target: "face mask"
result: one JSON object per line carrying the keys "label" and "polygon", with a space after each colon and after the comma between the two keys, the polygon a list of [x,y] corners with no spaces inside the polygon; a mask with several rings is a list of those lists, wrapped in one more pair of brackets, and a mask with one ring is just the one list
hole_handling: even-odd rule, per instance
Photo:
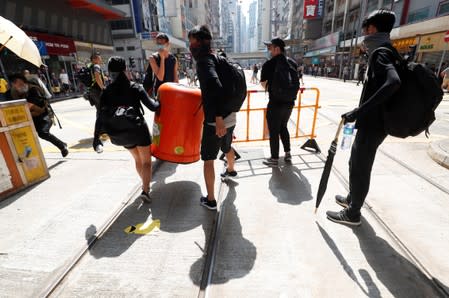
{"label": "face mask", "polygon": [[272,56],[271,52],[267,49],[265,53],[265,57],[268,59],[270,59]]}
{"label": "face mask", "polygon": [[197,60],[199,58],[201,51],[201,47],[194,47],[190,45],[189,48],[189,49],[191,53],[193,58]]}
{"label": "face mask", "polygon": [[157,44],[156,46],[157,50],[161,50],[165,49],[165,45],[163,45]]}
{"label": "face mask", "polygon": [[121,73],[119,72],[110,72],[109,74],[111,79],[113,80],[111,81],[115,81],[119,75]]}
{"label": "face mask", "polygon": [[200,56],[205,55],[209,53],[211,49],[209,45],[203,45],[198,47],[194,47],[191,45],[190,44],[189,49],[193,57],[197,60]]}
{"label": "face mask", "polygon": [[29,90],[29,88],[26,84],[25,86],[18,88],[17,91],[19,94],[24,94],[28,92]]}

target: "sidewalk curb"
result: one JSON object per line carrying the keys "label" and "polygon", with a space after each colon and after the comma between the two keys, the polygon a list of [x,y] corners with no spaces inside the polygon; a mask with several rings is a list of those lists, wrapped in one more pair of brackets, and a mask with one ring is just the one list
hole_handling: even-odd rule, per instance
{"label": "sidewalk curb", "polygon": [[444,142],[449,142],[449,140],[442,140],[444,141],[432,142],[431,142],[427,151],[429,156],[436,162],[442,166],[448,168],[449,170],[449,156],[448,152],[443,149],[442,146]]}

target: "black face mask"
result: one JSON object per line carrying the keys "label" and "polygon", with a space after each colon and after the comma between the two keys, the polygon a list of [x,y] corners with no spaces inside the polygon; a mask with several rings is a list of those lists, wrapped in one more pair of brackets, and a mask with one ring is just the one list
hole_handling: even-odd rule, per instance
{"label": "black face mask", "polygon": [[198,58],[209,53],[210,53],[210,46],[208,45],[203,45],[198,47],[194,47],[191,45],[190,44],[189,49],[192,55],[195,60],[198,60]]}

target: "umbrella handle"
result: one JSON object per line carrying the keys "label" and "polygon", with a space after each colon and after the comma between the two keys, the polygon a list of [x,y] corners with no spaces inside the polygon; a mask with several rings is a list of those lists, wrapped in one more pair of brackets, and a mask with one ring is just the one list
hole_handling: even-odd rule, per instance
{"label": "umbrella handle", "polygon": [[10,36],[6,42],[0,47],[0,52],[5,48],[7,43],[14,37],[12,36]]}
{"label": "umbrella handle", "polygon": [[339,124],[334,140],[334,142],[338,143],[339,136],[341,131],[344,124],[344,119],[342,118]]}

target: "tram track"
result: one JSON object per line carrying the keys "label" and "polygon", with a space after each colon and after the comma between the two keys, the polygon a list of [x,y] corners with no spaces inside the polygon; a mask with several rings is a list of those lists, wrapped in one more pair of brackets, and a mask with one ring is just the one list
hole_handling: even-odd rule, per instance
{"label": "tram track", "polygon": [[[414,264],[429,280],[436,290],[444,297],[449,297],[449,293],[445,287],[439,282],[405,243],[400,238],[392,229],[387,222],[384,221],[381,217],[369,203],[365,201],[363,208],[367,211],[388,234],[393,240],[402,250],[405,254]],[[449,189],[434,181],[431,178],[424,175],[397,158],[388,153],[380,147],[378,151],[382,154],[402,167],[411,173],[425,181],[445,194],[449,196]],[[332,168],[332,172],[337,178],[344,188],[349,192],[349,181],[337,167],[333,165]],[[320,112],[318,113],[329,121],[337,127],[339,123],[330,117]],[[324,164],[327,158],[322,152],[316,155]]]}
{"label": "tram track", "polygon": [[[71,259],[66,262],[38,292],[37,297],[51,297],[66,280],[75,269],[82,259],[107,232],[133,200],[141,191],[139,183],[130,192],[126,199],[121,202],[119,207],[115,209],[112,213],[95,234],[91,236],[88,240],[77,252]],[[215,263],[219,239],[222,227],[222,223],[225,212],[225,202],[223,201],[226,183],[220,180],[219,192],[217,198],[219,205],[207,243],[206,255],[200,286],[198,293],[198,297],[208,297],[208,289],[212,282],[213,271]],[[161,160],[157,160],[153,168],[153,176],[157,172],[160,167],[165,163]]]}
{"label": "tram track", "polygon": [[[53,294],[76,267],[77,265],[88,252],[101,238],[115,222],[130,203],[141,191],[140,184],[136,184],[130,192],[126,199],[121,202],[119,207],[114,210],[113,212],[94,235],[91,236],[84,245],[82,245],[75,255],[71,259],[67,261],[65,265],[61,267],[38,293],[36,297],[49,297]],[[152,175],[153,175],[157,172],[164,162],[159,160],[154,163]]]}

